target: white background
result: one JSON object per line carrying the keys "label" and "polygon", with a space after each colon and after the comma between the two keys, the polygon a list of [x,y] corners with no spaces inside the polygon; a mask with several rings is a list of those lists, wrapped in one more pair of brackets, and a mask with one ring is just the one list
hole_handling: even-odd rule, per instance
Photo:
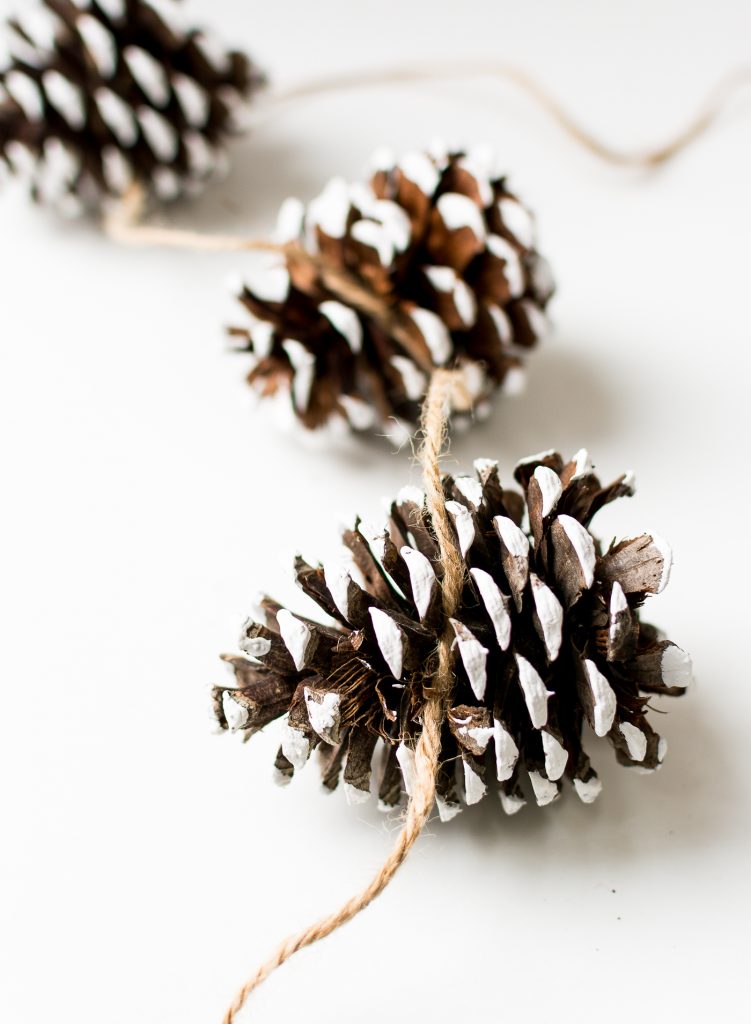
{"label": "white background", "polygon": [[[312,767],[283,792],[270,781],[277,739],[273,728],[247,746],[212,734],[207,692],[258,588],[298,601],[286,564],[297,547],[313,559],[334,549],[338,525],[359,510],[367,514],[415,473],[407,454],[374,442],[345,453],[310,453],[262,427],[243,382],[244,357],[228,354],[222,330],[232,309],[223,284],[248,258],[118,249],[89,224],[66,224],[8,191],[0,200],[0,435],[2,442],[0,797],[0,1019],[15,1024],[217,1024],[234,988],[279,938],[350,896],[386,855],[396,824],[321,793]],[[388,892],[357,923],[285,967],[256,995],[248,1021],[519,1021],[747,1020],[749,876],[748,471],[751,95],[740,95],[711,135],[664,172],[650,176],[607,168],[579,149],[517,91],[486,80],[461,85],[383,88],[308,102],[267,119],[237,147],[230,181],[168,217],[183,226],[263,235],[288,193],[310,198],[334,172],[355,177],[376,144],[412,149],[436,135],[497,145],[520,192],[538,212],[542,246],[557,273],[556,335],[531,361],[528,394],[499,404],[491,421],[454,444],[455,467],[481,455],[499,457],[505,476],[517,457],[554,445],[569,453],[587,445],[605,477],[635,468],[640,492],[600,517],[602,535],[657,529],[669,537],[677,554],[672,583],[647,614],[693,652],[699,685],[660,722],[671,752],[661,773],[643,778],[616,767],[605,743],[594,751],[606,788],[589,809],[570,795],[550,809],[529,808],[510,821],[491,800],[446,826],[434,824]],[[639,147],[679,127],[719,76],[748,56],[751,10],[746,2],[403,2],[195,0],[195,8],[261,60],[280,85],[321,73],[422,59],[480,55],[510,59],[537,75],[589,126],[612,142]]]}

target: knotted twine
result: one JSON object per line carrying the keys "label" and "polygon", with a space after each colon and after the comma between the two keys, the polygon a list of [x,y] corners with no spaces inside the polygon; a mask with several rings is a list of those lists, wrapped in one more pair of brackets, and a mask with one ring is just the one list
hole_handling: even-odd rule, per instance
{"label": "knotted twine", "polygon": [[387,887],[420,835],[429,817],[434,804],[441,743],[441,730],[449,705],[454,683],[454,633],[449,622],[459,605],[464,583],[464,563],[459,552],[446,508],[439,463],[446,437],[449,412],[452,405],[467,401],[460,372],[439,368],[433,372],[422,412],[422,440],[419,455],[422,466],[427,506],[438,545],[440,566],[442,570],[441,589],[444,626],[437,648],[437,665],[434,675],[426,684],[421,733],[415,749],[415,767],[404,822],[392,850],[370,882],[337,910],[297,933],[286,938],[240,989],[223,1019],[223,1024],[232,1024],[251,994],[278,968],[297,952],[325,938],[359,914]]}

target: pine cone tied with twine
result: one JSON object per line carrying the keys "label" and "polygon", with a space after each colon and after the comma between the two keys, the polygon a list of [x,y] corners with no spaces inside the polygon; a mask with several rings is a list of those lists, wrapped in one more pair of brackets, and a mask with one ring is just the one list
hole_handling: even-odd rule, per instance
{"label": "pine cone tied with twine", "polygon": [[[374,173],[367,184],[334,179],[306,209],[296,200],[287,200],[280,212],[276,241],[298,247],[251,270],[238,290],[251,323],[230,329],[255,359],[248,381],[265,397],[279,396],[284,410],[305,427],[382,431],[400,443],[410,435],[409,425],[417,423],[430,374],[435,367],[452,366],[463,370],[467,400],[463,413],[485,414],[493,390],[519,391],[524,355],[546,331],[545,308],[553,291],[548,265],[535,249],[535,227],[531,213],[509,189],[491,154],[480,147],[461,154],[436,147],[429,153],[412,153],[397,163],[385,150],[373,156]],[[380,315],[342,296],[335,273],[342,272],[381,306]]]}
{"label": "pine cone tied with twine", "polygon": [[[666,586],[671,566],[670,548],[655,535],[645,534],[603,548],[588,529],[593,515],[607,503],[634,492],[628,474],[603,487],[582,450],[568,463],[552,451],[521,461],[514,472],[524,494],[501,488],[495,462],[478,460],[475,477],[443,477],[445,503],[466,568],[462,601],[451,623],[456,639],[455,679],[451,703],[443,729],[437,792],[438,811],[444,821],[496,788],[505,811],[512,815],[525,804],[525,777],[539,806],[557,799],[565,776],[585,804],[597,798],[601,785],[582,745],[585,721],[597,736],[608,738],[621,765],[651,771],[659,768],[667,747],[646,719],[651,694],[677,696],[691,680],[691,658],[639,618],[643,602]],[[410,789],[415,746],[421,730],[421,713],[435,668],[437,641],[443,630],[438,549],[422,491],[404,488],[390,508],[387,526],[370,539],[359,522],[342,536],[349,564],[314,568],[298,557],[295,568],[298,584],[331,622],[325,625],[294,614],[265,597],[257,621],[246,622],[241,640],[242,656],[225,656],[236,674],[236,686],[214,688],[215,710],[220,726],[249,737],[280,716],[287,717],[276,766],[280,781],[288,781],[318,747],[325,787],[335,789],[342,774],[347,797],[357,802],[369,798],[375,746],[383,747],[377,785],[381,806],[394,807]]]}
{"label": "pine cone tied with twine", "polygon": [[101,206],[106,200],[123,196],[133,183],[162,201],[199,191],[226,163],[225,143],[237,130],[236,115],[263,78],[243,53],[225,51],[209,33],[187,25],[180,4],[174,0],[26,0],[5,27],[6,57],[0,57],[0,167],[28,178],[34,200],[51,203],[68,215]]}

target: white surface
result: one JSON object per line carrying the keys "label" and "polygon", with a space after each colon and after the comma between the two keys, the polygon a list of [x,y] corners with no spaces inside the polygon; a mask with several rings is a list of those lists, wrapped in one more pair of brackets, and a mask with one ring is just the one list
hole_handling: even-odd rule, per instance
{"label": "white surface", "polygon": [[[226,677],[216,654],[232,647],[257,589],[295,598],[286,564],[298,544],[311,559],[337,551],[336,516],[379,515],[379,498],[415,476],[407,456],[372,443],[349,455],[311,454],[272,433],[253,413],[240,356],[225,354],[223,278],[244,269],[243,257],[119,250],[87,226],[64,224],[6,190],[0,199],[2,516],[2,701],[0,723],[0,1019],[14,1024],[216,1024],[238,983],[279,938],[349,896],[385,856],[393,829],[373,807],[321,796],[312,764],[283,792],[271,783],[277,729],[243,747],[235,736],[213,737],[205,687]],[[497,1020],[564,1023],[745,1020],[750,880],[747,641],[749,357],[748,266],[751,99],[746,93],[699,148],[653,178],[607,169],[579,150],[512,88],[478,84],[382,89],[312,101],[268,120],[239,146],[228,185],[169,215],[187,226],[252,233],[270,231],[285,195],[313,196],[335,172],[352,178],[378,143],[402,152],[439,134],[499,146],[523,197],[538,212],[542,244],[557,273],[556,334],[533,359],[527,398],[504,400],[487,423],[455,441],[456,464],[469,471],[473,456],[499,457],[505,478],[516,458],[555,445],[572,454],[584,444],[609,479],[630,466],[638,471],[639,493],[600,516],[600,533],[632,535],[652,524],[670,538],[677,556],[673,580],[646,613],[693,653],[699,685],[656,723],[671,745],[663,771],[647,778],[618,768],[603,740],[592,746],[604,793],[588,808],[570,791],[552,808],[527,807],[511,820],[489,799],[445,825],[434,824],[388,892],[348,929],[295,959],[258,993],[246,1020],[328,1022]],[[415,58],[486,54],[513,59],[545,80],[587,124],[615,142],[643,144],[678,126],[719,74],[748,55],[751,9],[746,2],[419,2],[326,0],[268,5],[195,1],[288,84],[314,73]]]}

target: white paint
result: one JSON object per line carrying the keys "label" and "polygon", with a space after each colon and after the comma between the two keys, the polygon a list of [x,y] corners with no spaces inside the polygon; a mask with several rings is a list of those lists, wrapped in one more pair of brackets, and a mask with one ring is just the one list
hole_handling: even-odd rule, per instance
{"label": "white paint", "polygon": [[473,146],[457,164],[466,170],[474,178],[483,207],[488,208],[493,202],[494,194],[490,179],[490,172],[495,163],[494,155],[488,146]]}
{"label": "white paint", "polygon": [[359,805],[368,801],[371,795],[368,790],[363,790],[345,781],[343,787],[346,801],[348,805]]}
{"label": "white paint", "polygon": [[468,327],[475,323],[477,308],[474,294],[467,284],[456,273],[452,267],[431,265],[423,268],[428,279],[435,289],[440,292],[451,295],[457,311],[463,323]]}
{"label": "white paint", "polygon": [[413,750],[402,741],[397,748],[396,753],[396,758],[399,764],[403,777],[404,787],[408,797],[412,795],[415,779],[416,772],[415,767],[415,754]]}
{"label": "white paint", "polygon": [[321,303],[318,308],[323,315],[346,341],[353,353],[361,352],[363,335],[361,321],[353,309],[336,300],[328,300]]}
{"label": "white paint", "polygon": [[385,612],[375,607],[368,608],[371,618],[379,648],[394,678],[401,679],[403,670],[404,644],[404,633],[395,621]]}
{"label": "white paint", "polygon": [[529,210],[517,200],[509,197],[502,197],[497,204],[498,210],[505,227],[513,234],[524,248],[531,249],[535,246],[535,221]]}
{"label": "white paint", "polygon": [[487,682],[486,666],[488,651],[477,639],[467,626],[455,619],[451,618],[450,622],[454,631],[460,655],[473,692],[478,700],[482,700],[485,694]]}
{"label": "white paint", "polygon": [[152,183],[155,193],[162,201],[170,201],[176,199],[179,195],[181,191],[181,184],[178,175],[170,167],[164,166],[159,166],[154,171],[152,177]]}
{"label": "white paint", "polygon": [[127,148],[133,146],[138,138],[138,125],[132,108],[113,92],[104,86],[94,92],[94,100],[101,118],[122,146]]}
{"label": "white paint", "polygon": [[98,18],[84,14],[77,19],[76,28],[81,37],[88,52],[102,78],[107,79],[114,75],[117,67],[117,45],[112,34]]}
{"label": "white paint", "polygon": [[283,725],[281,739],[281,748],[283,754],[296,771],[304,767],[310,755],[311,747],[309,740],[301,730],[292,727],[286,720]]}
{"label": "white paint", "polygon": [[661,673],[664,686],[687,688],[693,681],[693,668],[691,656],[676,645],[671,644],[663,650],[661,662]]}
{"label": "white paint", "polygon": [[632,724],[627,722],[619,723],[618,728],[626,742],[629,756],[632,760],[639,762],[643,761],[647,751],[647,738],[643,731]]}
{"label": "white paint", "polygon": [[283,202],[278,213],[276,225],[273,235],[273,241],[282,244],[299,240],[302,233],[305,213],[305,207],[301,200],[294,197],[288,197]]}
{"label": "white paint", "polygon": [[667,755],[668,749],[668,742],[664,737],[660,737],[658,742],[657,755],[658,760],[661,765]]}
{"label": "white paint", "polygon": [[543,300],[547,300],[553,293],[555,289],[555,282],[550,264],[545,258],[538,253],[535,253],[531,266],[531,277],[533,287],[538,297]]}
{"label": "white paint", "polygon": [[590,588],[594,581],[594,574],[596,559],[596,553],[593,538],[589,532],[579,521],[568,515],[560,515],[557,519],[571,543],[582,570],[582,575],[586,588]]}
{"label": "white paint", "polygon": [[65,27],[60,19],[50,10],[40,4],[36,3],[24,6],[18,5],[19,9],[15,11],[15,18],[24,33],[31,41],[34,47],[45,52],[44,56],[49,56],[49,52],[56,49],[56,36]]}
{"label": "white paint", "polygon": [[530,771],[529,776],[538,806],[545,806],[555,801],[559,795],[559,791],[556,783],[544,778],[538,771]]}
{"label": "white paint", "polygon": [[420,401],[427,389],[427,378],[411,359],[404,356],[396,355],[391,357],[390,361],[401,377],[406,397],[412,401]]}
{"label": "white paint", "polygon": [[230,731],[233,732],[243,729],[247,725],[249,716],[247,708],[238,702],[233,695],[231,691],[224,691],[222,698],[222,708],[224,716]]}
{"label": "white paint", "polygon": [[665,539],[659,535],[651,533],[652,541],[662,557],[662,569],[656,593],[661,593],[665,588],[669,582],[673,559],[672,549]]}
{"label": "white paint", "polygon": [[282,346],[294,371],[292,386],[292,394],[295,406],[300,411],[307,410],[313,385],[315,380],[315,355],[307,349],[303,343],[295,339],[283,339]]}
{"label": "white paint", "polygon": [[577,778],[573,780],[574,789],[583,803],[590,804],[594,802],[600,794],[602,790],[602,782],[597,776],[593,776],[592,778],[586,781]]}
{"label": "white paint", "polygon": [[472,766],[465,760],[463,760],[465,796],[465,799],[468,806],[478,803],[484,796],[487,791],[487,788],[479,774],[473,770]]}
{"label": "white paint", "polygon": [[400,550],[400,554],[408,569],[414,603],[422,622],[428,611],[437,586],[437,578],[432,564],[426,556],[412,547],[405,545]]}
{"label": "white paint", "polygon": [[325,582],[337,608],[344,619],[348,621],[349,611],[349,587],[353,580],[346,564],[341,559],[324,562],[324,576]]}
{"label": "white paint", "polygon": [[37,169],[36,185],[44,202],[59,203],[71,186],[73,180],[79,168],[78,160],[58,139],[52,138],[45,142],[42,158]]}
{"label": "white paint", "polygon": [[133,170],[130,163],[119,148],[113,146],[109,146],[102,150],[102,169],[107,187],[114,195],[122,195],[128,188],[133,180]]}
{"label": "white paint", "polygon": [[522,530],[508,517],[497,516],[492,521],[505,547],[514,558],[521,559],[528,562],[529,554],[529,540]]}
{"label": "white paint", "polygon": [[484,497],[482,486],[477,478],[466,476],[457,476],[454,481],[456,487],[459,491],[470,503],[476,510],[480,508]]}
{"label": "white paint", "polygon": [[287,266],[277,258],[260,260],[251,265],[245,275],[245,287],[257,299],[265,302],[282,303],[286,301],[289,293],[291,282]]}
{"label": "white paint", "polygon": [[506,372],[501,385],[502,393],[510,397],[517,397],[525,392],[527,383],[527,378],[526,373],[522,367],[515,366],[511,366]]}
{"label": "white paint", "polygon": [[494,719],[494,739],[497,777],[499,781],[506,781],[512,777],[519,755],[519,750],[514,738],[499,719]]}
{"label": "white paint", "polygon": [[576,480],[593,472],[593,467],[587,449],[581,448],[574,456],[572,460],[574,464],[574,472],[570,481]]}
{"label": "white paint", "polygon": [[26,145],[14,140],[5,145],[5,155],[9,161],[15,173],[24,176],[29,176],[33,174],[36,168],[36,157]]}
{"label": "white paint", "polygon": [[298,671],[302,670],[306,663],[306,654],[313,637],[312,629],[286,609],[282,608],[278,612],[276,617],[282,639]]}
{"label": "white paint", "polygon": [[524,458],[518,461],[515,465],[515,470],[534,463],[542,463],[547,459],[557,454],[555,449],[549,449]]}
{"label": "white paint", "polygon": [[522,798],[513,794],[506,794],[503,790],[499,790],[499,795],[502,807],[506,815],[512,816],[519,812],[526,805],[526,801]]}
{"label": "white paint", "polygon": [[451,500],[445,502],[445,507],[451,516],[454,522],[458,537],[461,554],[464,556],[470,548],[475,538],[475,529],[473,519],[471,513],[465,506],[458,502]]}
{"label": "white paint", "polygon": [[420,307],[415,307],[406,311],[418,328],[427,346],[434,364],[439,367],[450,358],[453,352],[453,345],[449,331],[444,322],[438,315],[431,311]]}
{"label": "white paint", "polygon": [[457,723],[457,734],[468,742],[481,753],[485,752],[494,733],[493,727],[473,726],[469,725],[473,718],[469,717],[463,720],[463,724]]}
{"label": "white paint", "polygon": [[42,83],[46,97],[49,103],[65,120],[72,129],[79,130],[84,126],[86,119],[83,95],[80,88],[56,70],[47,70],[42,77]]}
{"label": "white paint", "polygon": [[364,401],[355,397],[350,395],[342,394],[339,399],[339,403],[342,407],[349,423],[354,430],[359,431],[367,430],[374,426],[376,419],[376,413],[373,407]]}
{"label": "white paint", "polygon": [[[97,0],[98,5],[101,9],[114,24],[120,22],[125,18],[127,7],[127,0]],[[83,4],[76,4],[80,6],[90,7],[90,0],[83,0]]]}
{"label": "white paint", "polygon": [[169,81],[164,68],[150,53],[137,46],[129,46],[124,49],[123,58],[135,81],[150,101],[157,107],[164,107],[169,103],[171,92]]}
{"label": "white paint", "polygon": [[[212,32],[202,29],[193,39],[211,66],[221,75],[225,75],[231,70],[231,58],[219,40]],[[183,18],[182,12],[176,10],[172,18],[178,17]]]}
{"label": "white paint", "polygon": [[175,160],[179,151],[179,137],[177,132],[167,119],[151,107],[141,106],[136,112],[136,116],[146,141],[157,159],[162,163],[169,165]]}
{"label": "white paint", "polygon": [[448,802],[439,795],[436,795],[436,803],[439,815],[439,818],[442,823],[446,823],[450,821],[460,813],[462,809],[460,804],[453,802]]}
{"label": "white paint", "polygon": [[520,305],[527,319],[530,330],[537,340],[543,341],[549,336],[551,329],[550,321],[544,312],[533,302],[527,299],[520,301]]}
{"label": "white paint", "polygon": [[568,753],[563,745],[559,742],[557,738],[547,731],[543,730],[541,733],[542,744],[545,758],[545,770],[548,777],[551,781],[556,781],[562,777],[568,760]]}
{"label": "white paint", "polygon": [[311,224],[317,225],[324,234],[332,238],[341,238],[345,235],[349,213],[351,208],[347,183],[342,177],[335,177],[328,182],[319,196],[312,200],[308,207],[308,218]]}
{"label": "white paint", "polygon": [[180,73],[174,73],[171,77],[171,85],[180,107],[186,120],[191,127],[199,129],[205,128],[209,118],[211,107],[211,100],[209,94],[193,79]]}
{"label": "white paint", "polygon": [[541,490],[542,498],[542,516],[547,517],[555,510],[562,493],[562,484],[559,475],[548,467],[541,465],[535,469],[533,476]]}
{"label": "white paint", "polygon": [[619,582],[615,581],[612,586],[610,602],[610,618],[611,622],[610,629],[610,635],[611,641],[615,639],[619,617],[628,610],[629,606],[623,590]]}
{"label": "white paint", "polygon": [[255,637],[250,637],[246,635],[248,628],[256,623],[252,620],[247,620],[243,627],[239,641],[239,646],[242,651],[249,656],[255,659],[263,658],[268,654],[271,649],[271,641],[267,638],[261,636]]}
{"label": "white paint", "polygon": [[477,568],[471,568],[470,574],[478,589],[481,599],[493,625],[499,647],[504,651],[508,649],[510,643],[512,623],[502,592],[491,575],[484,570]]}
{"label": "white paint", "polygon": [[377,254],[380,264],[387,268],[392,266],[395,255],[395,248],[390,235],[384,226],[372,220],[359,220],[352,225],[349,233],[351,238],[363,245],[374,250]]}
{"label": "white paint", "polygon": [[373,199],[368,213],[381,224],[396,252],[405,252],[411,243],[412,229],[411,222],[407,213],[399,204],[390,200],[380,199]]}
{"label": "white paint", "polygon": [[[453,398],[454,407],[463,411],[471,409],[473,405],[487,390],[487,382],[488,378],[483,364],[465,357],[459,366],[461,373],[463,386],[470,397],[469,404],[464,398],[460,403],[460,392],[454,393]],[[477,413],[477,405],[474,409]]]}
{"label": "white paint", "polygon": [[403,485],[400,489],[397,495],[396,502],[398,506],[405,504],[416,504],[419,508],[423,508],[425,501],[425,492],[415,485]]}
{"label": "white paint", "polygon": [[8,93],[20,107],[27,118],[31,121],[41,121],[44,116],[44,104],[42,92],[36,82],[30,76],[14,68],[5,75],[4,84]]}
{"label": "white paint", "polygon": [[532,725],[539,730],[547,724],[548,714],[548,699],[553,696],[552,692],[547,690],[542,679],[537,671],[527,659],[519,654],[515,655],[520,683]]}
{"label": "white paint", "polygon": [[495,328],[502,346],[505,347],[511,344],[513,337],[513,331],[510,320],[505,312],[496,304],[486,306],[486,310],[490,316]]}
{"label": "white paint", "polygon": [[304,686],[303,693],[310,724],[314,731],[326,742],[333,745],[339,742],[338,734],[340,722],[340,694],[333,692],[325,692],[319,700],[309,687]]}
{"label": "white paint", "polygon": [[482,211],[472,199],[460,193],[444,193],[437,200],[436,207],[447,229],[451,231],[469,228],[480,242],[485,241],[487,232]]}
{"label": "white paint", "polygon": [[548,657],[551,662],[556,660],[560,651],[564,618],[563,609],[557,598],[550,588],[534,574],[530,574],[530,579],[537,615],[539,620]]}
{"label": "white paint", "polygon": [[593,698],[594,703],[593,714],[594,721],[593,725],[596,736],[605,737],[612,727],[617,708],[617,697],[606,677],[601,673],[593,661],[586,659],[584,664]]}
{"label": "white paint", "polygon": [[523,267],[517,251],[506,239],[494,234],[490,234],[487,239],[487,248],[495,256],[504,262],[503,272],[508,284],[510,296],[514,299],[521,297],[526,287],[526,282]]}
{"label": "white paint", "polygon": [[440,174],[430,159],[425,153],[413,152],[405,155],[399,162],[399,168],[406,178],[414,183],[427,197],[431,197],[435,192],[440,182]]}
{"label": "white paint", "polygon": [[372,172],[388,172],[394,169],[396,165],[396,159],[393,150],[386,146],[380,146],[370,154],[367,164],[368,169]]}
{"label": "white paint", "polygon": [[215,167],[215,153],[204,135],[194,130],[189,130],[182,134],[183,144],[186,150],[191,173],[199,179],[205,179],[211,176]]}

